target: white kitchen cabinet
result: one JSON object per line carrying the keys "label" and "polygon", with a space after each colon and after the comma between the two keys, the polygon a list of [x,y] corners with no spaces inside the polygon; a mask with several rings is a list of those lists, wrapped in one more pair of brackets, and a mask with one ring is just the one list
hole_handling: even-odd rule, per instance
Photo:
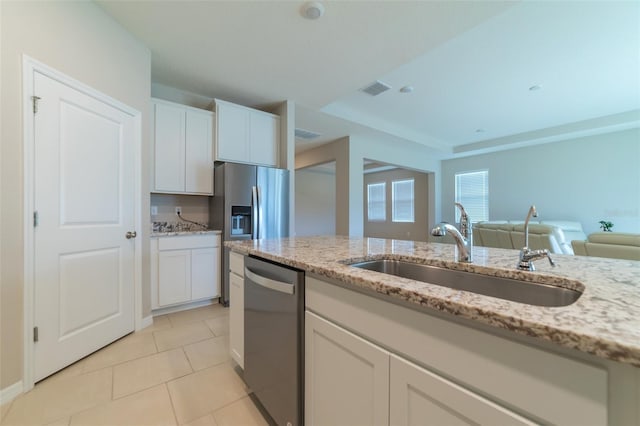
{"label": "white kitchen cabinet", "polygon": [[280,139],[280,117],[272,114],[238,105],[224,101],[216,100],[216,160],[277,167]]}
{"label": "white kitchen cabinet", "polygon": [[242,368],[244,368],[244,271],[244,256],[230,251],[230,256],[229,289],[230,293],[229,297],[230,321],[230,354],[233,360]]}
{"label": "white kitchen cabinet", "polygon": [[[458,420],[474,424],[626,424],[639,413],[634,405],[629,403],[629,395],[637,395],[633,378],[625,367],[612,361],[599,366],[592,357],[587,362],[506,338],[344,288],[307,275],[305,279],[305,305],[307,322],[311,313],[317,315],[334,326],[390,353],[389,423],[394,425],[413,424],[458,424]],[[335,364],[334,357],[329,351],[309,350],[309,338],[319,339],[306,327],[305,376],[306,383],[305,416],[314,415],[313,407],[322,404],[312,386],[320,372],[325,374],[322,357]],[[322,386],[337,389],[346,386],[341,378],[326,373],[334,383]],[[361,353],[354,346],[349,349],[354,356],[368,359],[367,351]],[[346,404],[361,397],[345,393]],[[380,392],[372,385],[368,393]]]}
{"label": "white kitchen cabinet", "polygon": [[212,234],[160,237],[152,241],[152,275],[152,308],[154,309],[202,300],[215,298],[220,296],[221,239],[220,235]]}
{"label": "white kitchen cabinet", "polygon": [[155,191],[176,192],[184,192],[185,156],[185,122],[186,116],[183,107],[165,103],[154,102],[154,168],[155,172],[154,187]]}
{"label": "white kitchen cabinet", "polygon": [[389,353],[340,327],[309,312],[305,312],[305,425],[387,425],[389,418]]}
{"label": "white kitchen cabinet", "polygon": [[190,300],[191,274],[191,267],[190,250],[168,250],[159,252],[158,290],[158,302],[159,306],[166,306],[185,302]]}
{"label": "white kitchen cabinet", "polygon": [[442,377],[398,356],[390,355],[390,395],[389,424],[399,426],[424,425],[427,418],[429,424],[438,425],[474,425],[478,424],[489,425],[533,425],[534,423]]}
{"label": "white kitchen cabinet", "polygon": [[[220,246],[213,248],[203,248],[191,250],[191,292],[190,296],[191,300],[197,300],[207,298],[219,297],[218,285],[214,285],[219,279],[219,272]],[[212,262],[214,259],[218,260]]]}
{"label": "white kitchen cabinet", "polygon": [[202,110],[165,101],[153,99],[154,115],[154,192],[197,194],[213,195],[213,164],[212,157],[213,135],[213,115],[211,111]]}
{"label": "white kitchen cabinet", "polygon": [[278,148],[280,137],[280,117],[260,111],[252,110],[250,114],[250,129],[249,158],[251,163],[272,166],[278,166]]}

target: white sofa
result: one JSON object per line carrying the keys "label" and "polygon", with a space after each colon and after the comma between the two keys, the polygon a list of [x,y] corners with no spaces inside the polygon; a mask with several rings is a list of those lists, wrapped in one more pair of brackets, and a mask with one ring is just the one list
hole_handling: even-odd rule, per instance
{"label": "white sofa", "polygon": [[[587,239],[580,222],[568,221],[551,220],[547,221],[529,221],[529,249],[548,249],[551,253],[574,254],[571,241],[575,239]],[[524,221],[489,221],[474,223],[474,245],[490,247],[513,249],[521,249],[524,245]]]}
{"label": "white sofa", "polygon": [[612,258],[632,260],[640,260],[640,234],[611,232],[597,232],[589,235],[587,239],[577,239],[572,241],[573,248],[576,255],[590,256]]}

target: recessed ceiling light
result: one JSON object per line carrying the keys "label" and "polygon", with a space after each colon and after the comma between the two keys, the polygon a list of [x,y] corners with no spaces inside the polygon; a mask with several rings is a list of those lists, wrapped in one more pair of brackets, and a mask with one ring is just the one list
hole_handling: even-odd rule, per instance
{"label": "recessed ceiling light", "polygon": [[408,86],[404,86],[398,90],[402,93],[410,93],[414,91],[414,90],[413,86],[407,85]]}
{"label": "recessed ceiling light", "polygon": [[540,85],[534,85],[530,87],[529,86],[529,91],[537,91],[542,89],[542,86]]}
{"label": "recessed ceiling light", "polygon": [[308,19],[313,20],[319,19],[324,13],[324,6],[319,2],[315,1],[311,1],[304,4],[301,9],[301,14],[304,18]]}

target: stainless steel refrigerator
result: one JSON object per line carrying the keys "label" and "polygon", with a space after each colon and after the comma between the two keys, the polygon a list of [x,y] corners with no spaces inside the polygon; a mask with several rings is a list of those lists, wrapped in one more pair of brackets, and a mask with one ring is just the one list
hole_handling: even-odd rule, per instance
{"label": "stainless steel refrigerator", "polygon": [[[211,228],[222,230],[223,241],[288,237],[289,233],[289,170],[232,163],[216,163],[214,171],[214,195],[210,200]],[[222,293],[221,302],[227,307],[229,303],[229,251],[226,247],[223,251],[223,266],[221,270]]]}

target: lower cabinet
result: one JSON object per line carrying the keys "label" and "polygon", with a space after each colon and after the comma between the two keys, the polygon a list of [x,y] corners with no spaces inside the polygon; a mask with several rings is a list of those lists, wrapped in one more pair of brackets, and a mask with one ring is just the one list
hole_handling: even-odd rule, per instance
{"label": "lower cabinet", "polygon": [[220,235],[203,234],[199,235],[164,237],[157,238],[155,245],[152,241],[152,308],[160,308],[195,301],[220,297],[220,268],[221,258]]}
{"label": "lower cabinet", "polygon": [[191,298],[191,250],[169,250],[158,253],[158,306],[166,306],[189,301]]}
{"label": "lower cabinet", "polygon": [[229,343],[231,358],[242,368],[244,368],[244,271],[244,256],[230,251],[229,265],[230,263],[229,282],[230,335]]}
{"label": "lower cabinet", "polygon": [[533,425],[534,423],[440,376],[395,355],[390,355],[390,395],[389,424],[394,425],[423,425],[427,424],[438,425]]}
{"label": "lower cabinet", "polygon": [[640,375],[633,366],[591,358],[585,360],[558,353],[451,321],[318,279],[307,273],[305,280],[305,419],[307,425],[346,424],[441,425],[479,424],[488,425],[566,424],[573,425],[640,424],[639,391]]}
{"label": "lower cabinet", "polygon": [[530,425],[534,423],[442,377],[391,353],[335,324],[307,311],[305,315],[305,424],[310,425],[348,424],[391,425]]}
{"label": "lower cabinet", "polygon": [[332,323],[327,321],[312,313],[306,311],[305,316],[305,425],[388,425],[389,415],[389,353]]}

